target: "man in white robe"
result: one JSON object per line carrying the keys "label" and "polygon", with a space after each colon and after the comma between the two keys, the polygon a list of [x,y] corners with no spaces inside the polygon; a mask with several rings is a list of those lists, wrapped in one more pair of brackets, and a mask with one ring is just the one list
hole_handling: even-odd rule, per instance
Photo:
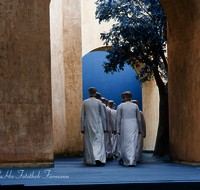
{"label": "man in white robe", "polygon": [[113,134],[118,136],[117,140],[118,139],[117,147],[118,149],[118,155],[117,153],[118,160],[117,160],[120,164],[122,160],[121,153],[120,137],[118,133],[117,132],[117,126],[116,125],[117,121],[116,123],[117,117],[117,113],[120,108],[121,104],[123,104],[125,101],[125,96],[124,98],[125,93],[123,93],[121,94],[122,102],[120,105],[118,105],[116,112],[115,121],[115,125],[114,129]]}
{"label": "man in white robe", "polygon": [[108,128],[109,132],[108,135],[108,139],[107,144],[109,148],[109,150],[107,149],[107,153],[109,151],[109,153],[107,158],[109,159],[113,159],[114,157],[113,151],[114,137],[113,130],[114,132],[115,118],[115,114],[113,108],[114,101],[110,100],[109,102],[108,100],[108,108],[110,108],[108,112],[108,116],[109,120],[108,123],[109,121]]}
{"label": "man in white robe", "polygon": [[124,98],[125,93],[123,93],[121,94],[122,102],[120,105],[119,104],[116,111],[115,122],[115,127],[113,133],[113,134],[118,136],[118,145],[117,143],[118,147],[118,162],[121,163],[122,159],[121,155],[121,151],[120,138],[119,134],[117,132],[117,128],[116,123],[117,125],[116,119],[117,121],[117,115],[118,111],[120,108],[121,104],[125,103],[125,96]]}
{"label": "man in white robe", "polygon": [[114,134],[113,139],[113,156],[116,158],[118,158],[119,154],[119,135],[116,133],[115,128],[115,124],[116,118],[117,110],[115,110],[115,103],[113,103],[113,109],[114,121],[113,136]]}
{"label": "man in white robe", "polygon": [[95,95],[96,99],[101,100],[101,94],[98,92],[96,92],[96,97]]}
{"label": "man in white robe", "polygon": [[106,103],[107,107],[106,107],[108,118],[107,128],[106,141],[106,156],[107,160],[111,160],[113,158],[112,151],[112,142],[110,141],[112,141],[111,137],[112,138],[111,136],[112,132],[112,127],[111,118],[112,120],[111,115],[111,109],[108,105],[108,101],[109,102],[106,98]]}
{"label": "man in white robe", "polygon": [[112,132],[111,135],[111,140],[112,154],[113,158],[118,157],[119,153],[118,139],[119,135],[115,133],[115,124],[116,114],[115,105],[114,101],[109,101],[109,103],[108,103],[110,110],[111,108],[110,115],[110,123]]}
{"label": "man in white robe", "polygon": [[101,101],[103,105],[104,111],[106,118],[106,132],[104,133],[104,137],[105,151],[105,155],[106,153],[106,149],[107,135],[107,128],[108,120],[108,116],[106,108],[106,99],[103,97],[101,97]]}
{"label": "man in white robe", "polygon": [[142,131],[141,116],[139,109],[137,105],[131,102],[132,94],[131,92],[125,92],[125,103],[120,104],[119,109],[118,107],[116,121],[117,132],[120,136],[121,156],[123,164],[123,165],[128,166],[136,166],[137,160],[137,154],[136,150],[138,142],[138,133],[139,135]]}
{"label": "man in white robe", "polygon": [[108,117],[106,109],[106,99],[104,97],[100,97],[102,98],[100,99],[103,105],[104,110],[106,118],[106,127],[108,122]]}
{"label": "man in white robe", "polygon": [[[137,157],[138,155],[137,161],[140,162],[142,161],[142,157],[143,145],[143,138],[147,137],[146,136],[146,123],[144,117],[144,115],[142,111],[140,111],[142,124],[142,132],[143,133],[139,134],[138,138],[137,153]],[[131,102],[137,104],[138,106],[138,101],[136,100],[132,100]]]}
{"label": "man in white robe", "polygon": [[104,134],[106,130],[106,126],[105,115],[102,102],[94,97],[96,97],[96,88],[93,87],[88,89],[90,98],[83,101],[82,107],[81,120],[81,133],[84,134],[84,145],[85,151],[84,156],[84,160],[87,165],[105,165],[106,161],[105,147],[104,140]]}

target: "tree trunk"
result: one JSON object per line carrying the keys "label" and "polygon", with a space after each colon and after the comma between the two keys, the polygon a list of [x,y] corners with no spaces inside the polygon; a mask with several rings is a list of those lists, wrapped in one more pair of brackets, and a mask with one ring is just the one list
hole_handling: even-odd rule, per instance
{"label": "tree trunk", "polygon": [[168,91],[161,78],[160,77],[160,76],[157,69],[155,69],[154,72],[154,74],[159,91],[160,98],[159,107],[159,122],[158,126],[156,142],[154,150],[153,156],[160,157],[169,156],[169,123],[168,104]]}
{"label": "tree trunk", "polygon": [[156,142],[153,155],[154,156],[160,157],[169,156],[169,127],[168,110],[168,93],[166,92],[161,94],[160,95],[159,113],[159,122],[158,126]]}

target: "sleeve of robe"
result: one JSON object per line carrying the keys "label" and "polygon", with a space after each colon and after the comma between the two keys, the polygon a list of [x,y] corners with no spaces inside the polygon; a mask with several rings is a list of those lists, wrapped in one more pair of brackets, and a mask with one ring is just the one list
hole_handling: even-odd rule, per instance
{"label": "sleeve of robe", "polygon": [[104,108],[105,114],[106,125],[107,127],[108,121],[108,114],[106,109],[106,105]]}
{"label": "sleeve of robe", "polygon": [[84,101],[82,105],[81,118],[81,131],[85,131],[85,110]]}
{"label": "sleeve of robe", "polygon": [[[103,105],[105,117],[106,123],[106,127],[108,123],[108,117],[106,107],[107,106]],[[107,130],[107,129],[106,128],[106,130]]]}
{"label": "sleeve of robe", "polygon": [[122,112],[121,105],[119,108],[118,106],[116,118],[115,125],[117,132],[117,133],[121,133],[121,124]]}
{"label": "sleeve of robe", "polygon": [[112,110],[110,110],[109,115],[109,121],[111,129],[110,130],[111,132],[114,131],[114,127],[115,129],[113,118],[114,120],[114,114],[113,116]]}
{"label": "sleeve of robe", "polygon": [[145,121],[143,112],[141,112],[141,118],[143,131],[143,136],[147,137],[146,136],[146,122]]}
{"label": "sleeve of robe", "polygon": [[115,120],[114,131],[117,131],[117,115],[118,111],[117,110],[119,110],[118,107],[116,111],[115,116]]}
{"label": "sleeve of robe", "polygon": [[110,126],[110,110],[106,109],[107,116],[108,120],[106,128],[107,128],[107,131],[111,131]]}
{"label": "sleeve of robe", "polygon": [[139,129],[139,133],[140,131],[143,135],[142,123],[141,118],[141,114],[139,109],[137,105],[136,113],[137,119]]}
{"label": "sleeve of robe", "polygon": [[106,117],[105,112],[103,106],[103,104],[101,102],[99,103],[100,107],[98,108],[100,108],[99,112],[100,110],[100,115],[102,123],[103,129],[105,132],[106,128]]}

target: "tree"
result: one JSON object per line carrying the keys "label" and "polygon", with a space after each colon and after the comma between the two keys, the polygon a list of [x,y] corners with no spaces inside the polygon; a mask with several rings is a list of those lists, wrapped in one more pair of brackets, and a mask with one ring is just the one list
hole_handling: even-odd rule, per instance
{"label": "tree", "polygon": [[137,77],[140,81],[141,84],[147,81],[155,79],[157,85],[159,90],[160,99],[159,106],[159,120],[156,143],[153,156],[169,156],[169,130],[168,107],[168,67],[166,55],[167,35],[167,25],[166,16],[162,8],[157,0],[96,0],[97,9],[95,14],[100,23],[104,21],[107,22],[114,18],[115,22],[109,32],[101,33],[101,38],[105,45],[111,45],[113,49],[107,49],[108,54],[106,57],[107,61],[103,63],[105,73],[112,73],[123,70],[125,64],[131,65],[133,67],[139,67],[142,63],[144,64]]}

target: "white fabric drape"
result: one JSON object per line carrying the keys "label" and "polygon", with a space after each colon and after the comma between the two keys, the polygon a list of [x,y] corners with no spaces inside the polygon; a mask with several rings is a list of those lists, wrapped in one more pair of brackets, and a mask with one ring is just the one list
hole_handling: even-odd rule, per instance
{"label": "white fabric drape", "polygon": [[104,132],[102,131],[106,130],[106,119],[104,110],[103,105],[101,101],[95,98],[90,98],[86,100],[85,100],[82,105],[81,122],[81,131],[84,131],[84,146],[85,150],[84,157],[84,162],[88,165],[96,165],[96,160],[103,162],[101,163],[106,163],[105,145],[104,142]]}
{"label": "white fabric drape", "polygon": [[120,143],[121,153],[121,157],[123,160],[123,165],[127,166],[131,165],[136,166],[137,158],[137,154],[136,150],[138,142],[138,132],[142,132],[141,115],[139,109],[137,105],[130,102],[130,101],[126,101],[128,102],[123,103],[118,106],[117,112],[116,123],[117,133],[120,133]]}

